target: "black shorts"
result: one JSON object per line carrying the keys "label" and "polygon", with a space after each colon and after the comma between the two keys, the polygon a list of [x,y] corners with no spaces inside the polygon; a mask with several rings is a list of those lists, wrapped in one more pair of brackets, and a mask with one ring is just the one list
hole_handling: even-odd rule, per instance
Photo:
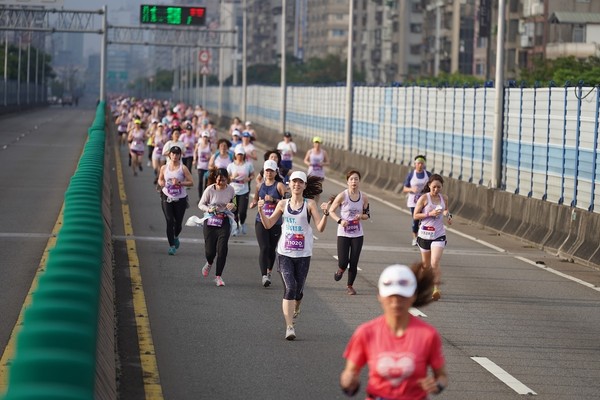
{"label": "black shorts", "polygon": [[[436,245],[444,248],[447,243],[447,240],[445,235],[443,235],[439,237],[432,240],[422,239],[424,238],[418,237],[417,239],[417,243],[420,249],[430,251],[432,246],[432,243],[440,243]],[[436,244],[434,244],[435,248]]]}

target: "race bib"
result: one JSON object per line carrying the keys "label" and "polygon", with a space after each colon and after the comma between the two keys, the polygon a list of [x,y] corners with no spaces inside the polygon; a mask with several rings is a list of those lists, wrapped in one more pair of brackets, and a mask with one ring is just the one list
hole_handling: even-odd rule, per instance
{"label": "race bib", "polygon": [[349,220],[347,224],[344,228],[344,232],[350,234],[351,234],[355,233],[359,231],[359,226],[360,222],[357,218],[357,220]]}
{"label": "race bib", "polygon": [[270,217],[273,213],[276,208],[276,204],[274,203],[265,203],[263,207],[263,211],[265,216]]}
{"label": "race bib", "polygon": [[435,239],[435,228],[431,226],[422,226],[419,228],[419,232],[418,236],[422,238],[427,240],[431,240]]}
{"label": "race bib", "polygon": [[209,217],[206,221],[206,222],[208,226],[217,227],[222,227],[223,225],[224,220],[225,216],[224,214],[217,214]]}
{"label": "race bib", "polygon": [[313,164],[312,167],[313,171],[322,171],[323,169],[322,165],[320,164]]}
{"label": "race bib", "polygon": [[210,159],[210,154],[206,153],[201,153],[200,156],[200,161],[203,162],[208,162]]}
{"label": "race bib", "polygon": [[303,234],[286,234],[284,240],[285,240],[285,244],[284,246],[285,250],[295,251],[299,251],[304,250],[305,238]]}
{"label": "race bib", "polygon": [[170,197],[177,197],[182,193],[182,189],[181,185],[168,185],[167,188],[167,192]]}

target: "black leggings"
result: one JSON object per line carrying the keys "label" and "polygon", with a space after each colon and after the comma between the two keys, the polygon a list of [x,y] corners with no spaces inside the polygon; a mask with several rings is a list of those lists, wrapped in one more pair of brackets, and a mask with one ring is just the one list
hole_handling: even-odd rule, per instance
{"label": "black leggings", "polygon": [[162,209],[166,220],[167,225],[166,229],[167,237],[170,246],[175,246],[175,238],[178,237],[182,229],[182,225],[188,198],[183,198],[178,201],[167,202],[165,194],[161,194],[162,201],[161,202]]}
{"label": "black leggings", "polygon": [[302,300],[303,296],[303,290],[309,269],[311,256],[294,258],[280,255],[278,257],[279,266],[278,271],[280,272],[284,285],[284,294],[283,298],[286,300]]}
{"label": "black leggings", "polygon": [[343,236],[337,236],[338,267],[344,271],[349,264],[347,281],[349,286],[353,284],[357,275],[358,263],[363,244],[364,236],[356,237],[352,238]]}
{"label": "black leggings", "polygon": [[219,227],[208,226],[206,222],[204,224],[203,231],[205,242],[205,256],[207,261],[211,266],[213,263],[215,258],[217,258],[217,262],[215,274],[217,276],[221,276],[225,267],[228,250],[228,242],[230,235],[231,228],[229,218],[226,217],[223,222],[223,226]]}
{"label": "black leggings", "polygon": [[249,192],[241,195],[235,195],[236,206],[236,210],[234,213],[236,222],[240,224],[244,224],[246,220],[249,201]]}
{"label": "black leggings", "polygon": [[275,225],[270,229],[266,229],[260,221],[255,222],[255,230],[256,236],[259,246],[259,265],[262,275],[266,275],[268,270],[272,270],[276,257],[276,252],[278,241],[281,235],[281,225]]}

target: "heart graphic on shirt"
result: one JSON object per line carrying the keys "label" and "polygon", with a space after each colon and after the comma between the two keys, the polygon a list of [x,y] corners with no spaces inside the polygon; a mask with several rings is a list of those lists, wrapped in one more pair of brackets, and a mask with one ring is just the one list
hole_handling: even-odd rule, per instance
{"label": "heart graphic on shirt", "polygon": [[412,354],[402,353],[384,353],[379,356],[377,362],[376,367],[377,373],[389,381],[393,387],[397,387],[400,383],[414,372],[415,364]]}

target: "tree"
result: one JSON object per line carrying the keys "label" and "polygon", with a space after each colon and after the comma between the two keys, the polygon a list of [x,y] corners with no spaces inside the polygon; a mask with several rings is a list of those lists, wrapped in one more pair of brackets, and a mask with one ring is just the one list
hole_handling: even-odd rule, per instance
{"label": "tree", "polygon": [[[19,47],[11,44],[8,45],[8,58],[7,62],[8,66],[7,70],[8,79],[13,80],[17,80],[18,76],[19,66],[18,60],[19,56]],[[41,80],[42,70],[45,74],[45,78],[49,80],[57,76],[51,66],[51,56],[47,54],[43,51],[39,49],[38,58],[38,76]],[[27,52],[26,48],[21,48],[21,64],[20,68],[21,72],[21,82],[25,82],[27,78]],[[36,48],[32,46],[30,50],[30,55],[31,59],[30,63],[30,79],[34,79],[36,68]],[[4,60],[6,46],[0,46],[0,60]],[[0,75],[4,76],[4,63],[0,62]]]}
{"label": "tree", "polygon": [[521,70],[521,77],[525,80],[531,82],[539,82],[543,85],[553,81],[560,85],[568,81],[575,85],[582,81],[588,86],[594,86],[600,84],[600,58],[596,57],[590,57],[586,59],[578,59],[571,56],[569,57],[563,57],[553,60],[535,59],[533,69],[525,69]]}

